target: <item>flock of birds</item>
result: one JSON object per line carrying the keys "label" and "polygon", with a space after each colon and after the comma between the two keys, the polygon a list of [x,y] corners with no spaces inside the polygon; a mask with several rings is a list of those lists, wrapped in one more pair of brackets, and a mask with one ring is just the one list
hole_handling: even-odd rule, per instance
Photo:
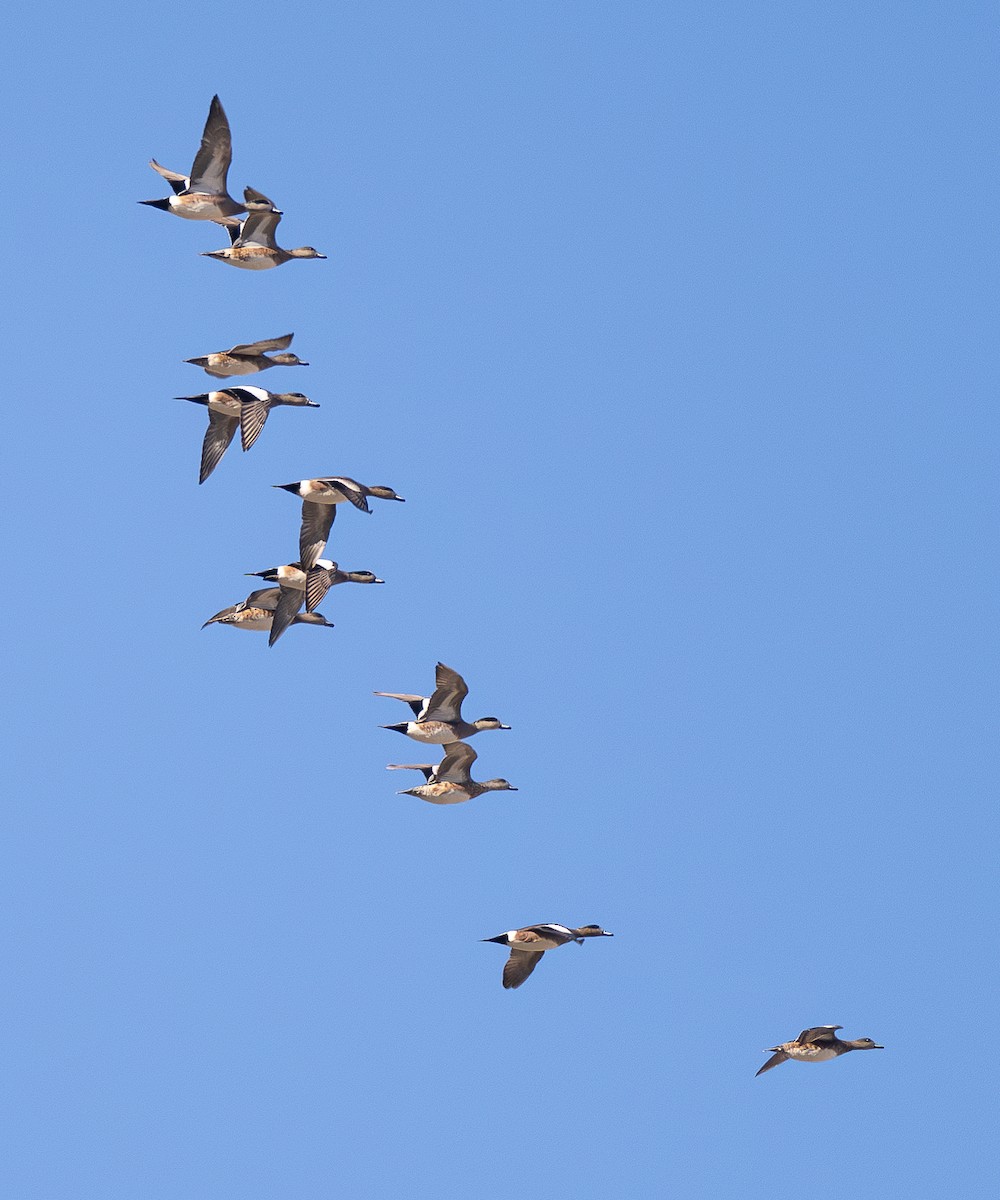
{"label": "flock of birds", "polygon": [[[218,612],[205,623],[268,632],[271,647],[293,623],[331,625],[317,609],[330,588],[340,583],[383,584],[371,571],[342,571],[336,562],[322,558],[340,504],[349,504],[369,514],[369,498],[404,501],[391,487],[365,485],[346,476],[328,476],[274,485],[302,500],[298,561],[248,573],[275,585],[255,590],[245,599]],[[172,186],[170,197],[139,202],[190,220],[215,222],[228,230],[231,246],[204,255],[240,269],[261,270],[276,267],[295,259],[326,258],[310,246],[285,250],[276,244],[276,230],[283,214],[264,194],[246,186],[242,204],[229,195],[227,181],[232,155],[230,126],[217,95],[211,103],[200,146],[188,176],[166,169],[152,159],[149,165]],[[399,792],[439,805],[462,803],[490,791],[517,791],[506,779],[472,780],[471,769],[478,756],[467,740],[482,731],[510,729],[494,716],[464,721],[461,709],[469,689],[459,672],[438,662],[434,690],[430,697],[409,693],[375,692],[410,705],[413,719],[382,727],[396,731],[423,745],[442,746],[443,756],[439,763],[389,764],[387,769],[420,771],[425,783]],[[320,407],[299,392],[280,393],[245,384],[178,398],[205,406],[209,422],[202,448],[199,484],[212,475],[239,429],[244,452],[255,444],[273,407]],[[487,940],[510,949],[501,977],[505,989],[522,985],[548,950],[612,934],[596,925],[569,927],[553,922],[508,930]],[[218,380],[249,375],[278,366],[309,366],[288,349],[294,335],[288,334],[185,360]],[[762,1074],[785,1061],[822,1062],[855,1050],[883,1048],[868,1038],[841,1040],[836,1035],[839,1025],[806,1028],[796,1039],[770,1048],[771,1057],[757,1073]]]}

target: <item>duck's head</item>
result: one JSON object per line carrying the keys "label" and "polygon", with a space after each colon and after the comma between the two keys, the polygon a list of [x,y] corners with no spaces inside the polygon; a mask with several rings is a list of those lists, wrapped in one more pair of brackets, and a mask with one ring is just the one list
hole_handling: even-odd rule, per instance
{"label": "duck's head", "polygon": [[600,926],[592,924],[577,928],[575,932],[577,936],[576,939],[579,944],[583,938],[603,936],[614,936],[610,932],[603,930]]}
{"label": "duck's head", "polygon": [[308,246],[304,246],[290,249],[286,252],[291,258],[326,259],[327,256]]}
{"label": "duck's head", "polygon": [[496,778],[484,782],[481,786],[485,789],[494,791],[498,790],[517,791],[518,789],[509,783],[506,779],[500,778]]}
{"label": "duck's head", "polygon": [[498,730],[511,730],[510,726],[503,724],[497,717],[486,717],[475,720],[474,725],[477,731]]}
{"label": "duck's head", "polygon": [[300,365],[307,366],[311,364],[300,359],[296,354],[288,352],[275,354],[271,356],[271,362],[275,365]]}
{"label": "duck's head", "polygon": [[396,493],[392,488],[380,485],[372,486],[367,489],[368,493],[374,497],[389,500],[404,502],[404,498]]}
{"label": "duck's head", "polygon": [[273,393],[271,399],[271,403],[288,406],[297,406],[320,407],[319,403],[311,401],[306,395],[299,393]]}
{"label": "duck's head", "polygon": [[884,1046],[877,1044],[870,1038],[864,1037],[865,1038],[855,1039],[850,1043],[854,1049],[883,1049]]}
{"label": "duck's head", "polygon": [[328,621],[323,614],[317,611],[296,614],[293,619],[293,623],[299,623],[323,626],[324,627],[333,628],[334,624]]}
{"label": "duck's head", "polygon": [[385,581],[376,577],[371,571],[354,571],[349,573],[349,577],[352,582],[363,584],[384,584]]}

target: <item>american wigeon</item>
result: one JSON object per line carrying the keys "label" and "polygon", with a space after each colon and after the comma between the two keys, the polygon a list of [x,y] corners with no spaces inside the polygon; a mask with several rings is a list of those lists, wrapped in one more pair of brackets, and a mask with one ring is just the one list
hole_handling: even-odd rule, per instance
{"label": "american wigeon", "polygon": [[255,386],[236,386],[231,388],[190,396],[175,397],[179,399],[200,404],[208,409],[209,423],[203,443],[199,479],[199,484],[204,482],[215,469],[232,440],[237,428],[240,428],[243,451],[249,450],[257,439],[272,408],[280,406],[320,407],[301,393],[273,393]]}
{"label": "american wigeon", "polygon": [[544,952],[572,942],[582,945],[585,938],[614,936],[595,924],[574,928],[552,923],[528,926],[508,931],[495,937],[482,940],[510,947],[510,955],[504,967],[502,979],[504,989],[517,988],[524,982],[536,967]]}
{"label": "american wigeon", "polygon": [[246,205],[238,203],[227,192],[227,177],[232,155],[230,127],[221,103],[217,94],[212,100],[201,143],[188,176],[167,169],[151,159],[149,165],[171,185],[174,194],[163,199],[139,202],[190,220],[211,220],[227,224],[227,219],[246,211]]}
{"label": "american wigeon", "polygon": [[[280,600],[280,588],[265,588],[253,592],[242,602],[227,607],[216,614],[203,624],[202,628],[215,623],[235,628],[270,632],[276,610]],[[333,624],[320,613],[296,613],[289,624],[299,623],[316,625],[333,628]]]}
{"label": "american wigeon", "polygon": [[190,359],[183,361],[203,368],[209,375],[220,378],[249,375],[277,366],[310,365],[292,353],[281,353],[269,354],[268,351],[285,351],[293,339],[293,333],[277,338],[261,340],[253,343],[239,344],[228,350]]}
{"label": "american wigeon", "polygon": [[471,780],[470,769],[477,757],[475,750],[462,741],[444,746],[445,754],[438,766],[427,764],[389,764],[388,770],[412,769],[419,770],[425,775],[426,784],[396,793],[402,795],[409,795],[440,805],[460,803],[478,797],[486,792],[503,790],[518,791],[506,779],[496,778],[482,782]]}
{"label": "american wigeon", "polygon": [[370,514],[367,498],[372,497],[403,502],[404,498],[400,496],[391,488],[383,486],[367,486],[347,477],[320,477],[287,484],[273,486],[302,498],[302,522],[300,532],[300,563],[307,570],[316,564],[326,545],[335,517],[337,504],[349,502],[362,511]]}
{"label": "american wigeon", "polygon": [[300,562],[286,564],[263,571],[247,573],[252,576],[305,590],[306,611],[314,611],[331,587],[344,583],[371,584],[384,584],[384,580],[377,577],[371,571],[341,571],[338,563],[320,558],[312,568],[305,570]]}
{"label": "american wigeon", "polygon": [[806,1028],[795,1039],[771,1048],[772,1057],[756,1072],[758,1076],[789,1059],[804,1062],[818,1062],[827,1061],[854,1050],[884,1049],[869,1038],[842,1040],[836,1037],[836,1031],[843,1027],[836,1025]]}
{"label": "american wigeon", "polygon": [[484,717],[470,723],[462,719],[461,706],[468,693],[468,688],[462,676],[455,670],[439,662],[436,666],[436,684],[434,694],[428,698],[413,694],[390,693],[378,691],[373,695],[398,699],[408,704],[414,713],[414,720],[381,727],[405,734],[415,740],[427,744],[445,744],[466,739],[483,730],[509,730],[510,726],[503,724],[497,717]]}
{"label": "american wigeon", "polygon": [[279,266],[293,259],[325,259],[327,256],[308,246],[284,249],[277,246],[275,238],[276,229],[283,215],[265,196],[251,188],[245,188],[244,193],[248,215],[238,226],[226,223],[232,245],[221,250],[202,253],[203,255],[239,268],[251,270],[263,270]]}

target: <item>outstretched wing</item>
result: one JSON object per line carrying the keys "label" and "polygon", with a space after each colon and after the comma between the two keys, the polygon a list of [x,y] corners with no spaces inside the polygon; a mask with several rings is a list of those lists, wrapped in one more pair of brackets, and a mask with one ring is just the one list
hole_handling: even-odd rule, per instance
{"label": "outstretched wing", "polygon": [[294,334],[289,334],[277,338],[267,339],[252,343],[233,346],[227,353],[238,356],[254,356],[268,351],[285,349],[291,344]]}
{"label": "outstretched wing", "polygon": [[419,770],[424,776],[428,784],[434,774],[435,768],[429,764],[388,764],[386,770]]}
{"label": "outstretched wing", "polygon": [[460,721],[462,703],[468,693],[468,688],[462,676],[456,671],[439,662],[436,667],[436,686],[427,708],[421,720],[427,721],[438,720],[450,723]]}
{"label": "outstretched wing", "polygon": [[246,394],[250,389],[231,389],[240,401],[240,423],[242,446],[244,452],[249,450],[256,441],[266,422],[270,409],[270,402],[268,398],[248,398]]}
{"label": "outstretched wing", "polygon": [[332,485],[338,491],[357,508],[367,513],[371,511],[364,492],[357,482],[347,477],[323,477],[322,482]]}
{"label": "outstretched wing", "polygon": [[445,745],[444,749],[445,755],[438,766],[436,772],[436,781],[464,785],[470,783],[470,772],[471,764],[477,759],[477,753],[471,746],[462,742],[453,742]]}
{"label": "outstretched wing", "polygon": [[300,532],[300,561],[303,569],[307,571],[313,567],[325,548],[336,514],[336,506],[303,501],[302,510],[302,522]]}
{"label": "outstretched wing", "polygon": [[331,586],[332,570],[324,567],[315,566],[306,573],[306,585],[305,589],[306,609],[310,612],[314,611],[327,593]]}
{"label": "outstretched wing", "polygon": [[217,94],[212,100],[199,149],[193,163],[188,190],[213,195],[225,195],[227,188],[227,177],[232,155],[230,126]]}
{"label": "outstretched wing", "polygon": [[238,607],[240,608],[255,607],[270,611],[274,611],[278,605],[281,589],[277,587],[268,587],[253,591]]}
{"label": "outstretched wing", "polygon": [[148,165],[165,179],[170,185],[175,195],[179,194],[185,190],[188,186],[190,181],[188,176],[168,170],[160,165],[155,159],[151,159]]}
{"label": "outstretched wing", "polygon": [[755,1078],[785,1061],[789,1056],[782,1051],[777,1051],[767,1061],[755,1074]]}
{"label": "outstretched wing", "polygon": [[843,1027],[837,1025],[824,1026],[808,1028],[802,1031],[795,1041],[801,1044],[817,1044],[828,1043],[836,1041],[836,1031]]}
{"label": "outstretched wing", "polygon": [[233,244],[241,247],[252,246],[276,249],[275,233],[282,214],[276,211],[266,210],[264,211],[252,211],[244,220],[240,228],[238,241]]}
{"label": "outstretched wing", "polygon": [[293,622],[301,609],[303,601],[303,590],[281,587],[279,596],[275,610],[268,642],[268,646],[273,646],[283,633]]}
{"label": "outstretched wing", "polygon": [[429,703],[428,698],[412,694],[403,694],[376,691],[372,693],[377,696],[392,698],[405,702],[410,707],[413,712],[415,717],[419,719]]}
{"label": "outstretched wing", "polygon": [[534,952],[512,949],[508,960],[504,965],[502,979],[504,989],[518,988],[528,978],[543,956],[544,952]]}
{"label": "outstretched wing", "polygon": [[209,408],[209,423],[203,443],[199,480],[199,484],[203,483],[215,469],[232,440],[240,423],[239,418],[220,413]]}

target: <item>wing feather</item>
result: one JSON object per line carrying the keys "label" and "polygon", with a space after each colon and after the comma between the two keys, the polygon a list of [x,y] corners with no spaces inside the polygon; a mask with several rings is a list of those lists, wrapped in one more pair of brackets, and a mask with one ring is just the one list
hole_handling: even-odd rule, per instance
{"label": "wing feather", "polygon": [[266,339],[257,342],[233,346],[227,353],[236,356],[254,356],[268,351],[285,349],[291,344],[294,334],[289,334],[278,338]]}
{"label": "wing feather", "polygon": [[336,506],[303,501],[302,510],[302,522],[300,532],[300,561],[303,569],[307,571],[313,567],[325,548],[336,514]]}
{"label": "wing feather", "polygon": [[510,956],[504,966],[502,980],[504,989],[518,988],[528,978],[543,956],[544,952],[522,951],[512,947]]}
{"label": "wing feather", "polygon": [[203,443],[199,479],[199,484],[203,483],[215,469],[231,442],[240,423],[239,418],[216,412],[209,408],[209,423]]}
{"label": "wing feather", "polygon": [[217,94],[212,101],[204,129],[200,146],[193,163],[188,190],[213,195],[225,195],[227,188],[227,177],[232,155],[230,126]]}
{"label": "wing feather", "polygon": [[357,508],[367,513],[371,511],[363,490],[357,482],[346,477],[324,477],[322,481],[333,486],[348,500]]}
{"label": "wing feather", "polygon": [[239,237],[233,244],[242,247],[253,246],[271,249],[276,249],[275,232],[283,214],[276,211],[266,210],[251,212],[242,223],[239,230]]}
{"label": "wing feather", "polygon": [[268,646],[273,646],[295,619],[301,609],[304,595],[301,589],[296,589],[281,587],[279,596],[275,610],[268,642]]}
{"label": "wing feather", "polygon": [[445,744],[444,755],[436,771],[436,781],[463,785],[470,783],[470,772],[471,764],[477,759],[477,752],[470,746],[462,741]]}
{"label": "wing feather", "polygon": [[789,1056],[782,1051],[777,1051],[767,1061],[755,1074],[755,1077],[759,1076],[769,1070],[786,1061]]}
{"label": "wing feather", "polygon": [[815,1044],[836,1041],[836,1031],[843,1028],[837,1024],[832,1026],[811,1027],[802,1031],[796,1040],[799,1044]]}
{"label": "wing feather", "polygon": [[403,694],[376,691],[372,693],[377,696],[392,698],[405,702],[412,710],[416,718],[419,718],[425,710],[429,702],[428,698],[412,694]]}
{"label": "wing feather", "polygon": [[436,667],[436,686],[425,713],[421,719],[425,721],[438,720],[450,723],[461,721],[461,706],[468,693],[468,688],[462,676],[456,671],[439,662]]}
{"label": "wing feather", "polygon": [[161,166],[155,159],[151,159],[148,165],[170,184],[172,190],[175,195],[182,193],[189,185],[190,181],[188,176],[175,172],[169,170]]}
{"label": "wing feather", "polygon": [[323,599],[332,585],[331,580],[332,573],[329,569],[317,566],[309,570],[306,574],[305,594],[306,598],[306,608],[308,612],[313,612]]}
{"label": "wing feather", "polygon": [[269,415],[270,403],[269,399],[254,399],[250,400],[240,397],[240,423],[242,446],[244,453],[251,448],[259,436]]}

